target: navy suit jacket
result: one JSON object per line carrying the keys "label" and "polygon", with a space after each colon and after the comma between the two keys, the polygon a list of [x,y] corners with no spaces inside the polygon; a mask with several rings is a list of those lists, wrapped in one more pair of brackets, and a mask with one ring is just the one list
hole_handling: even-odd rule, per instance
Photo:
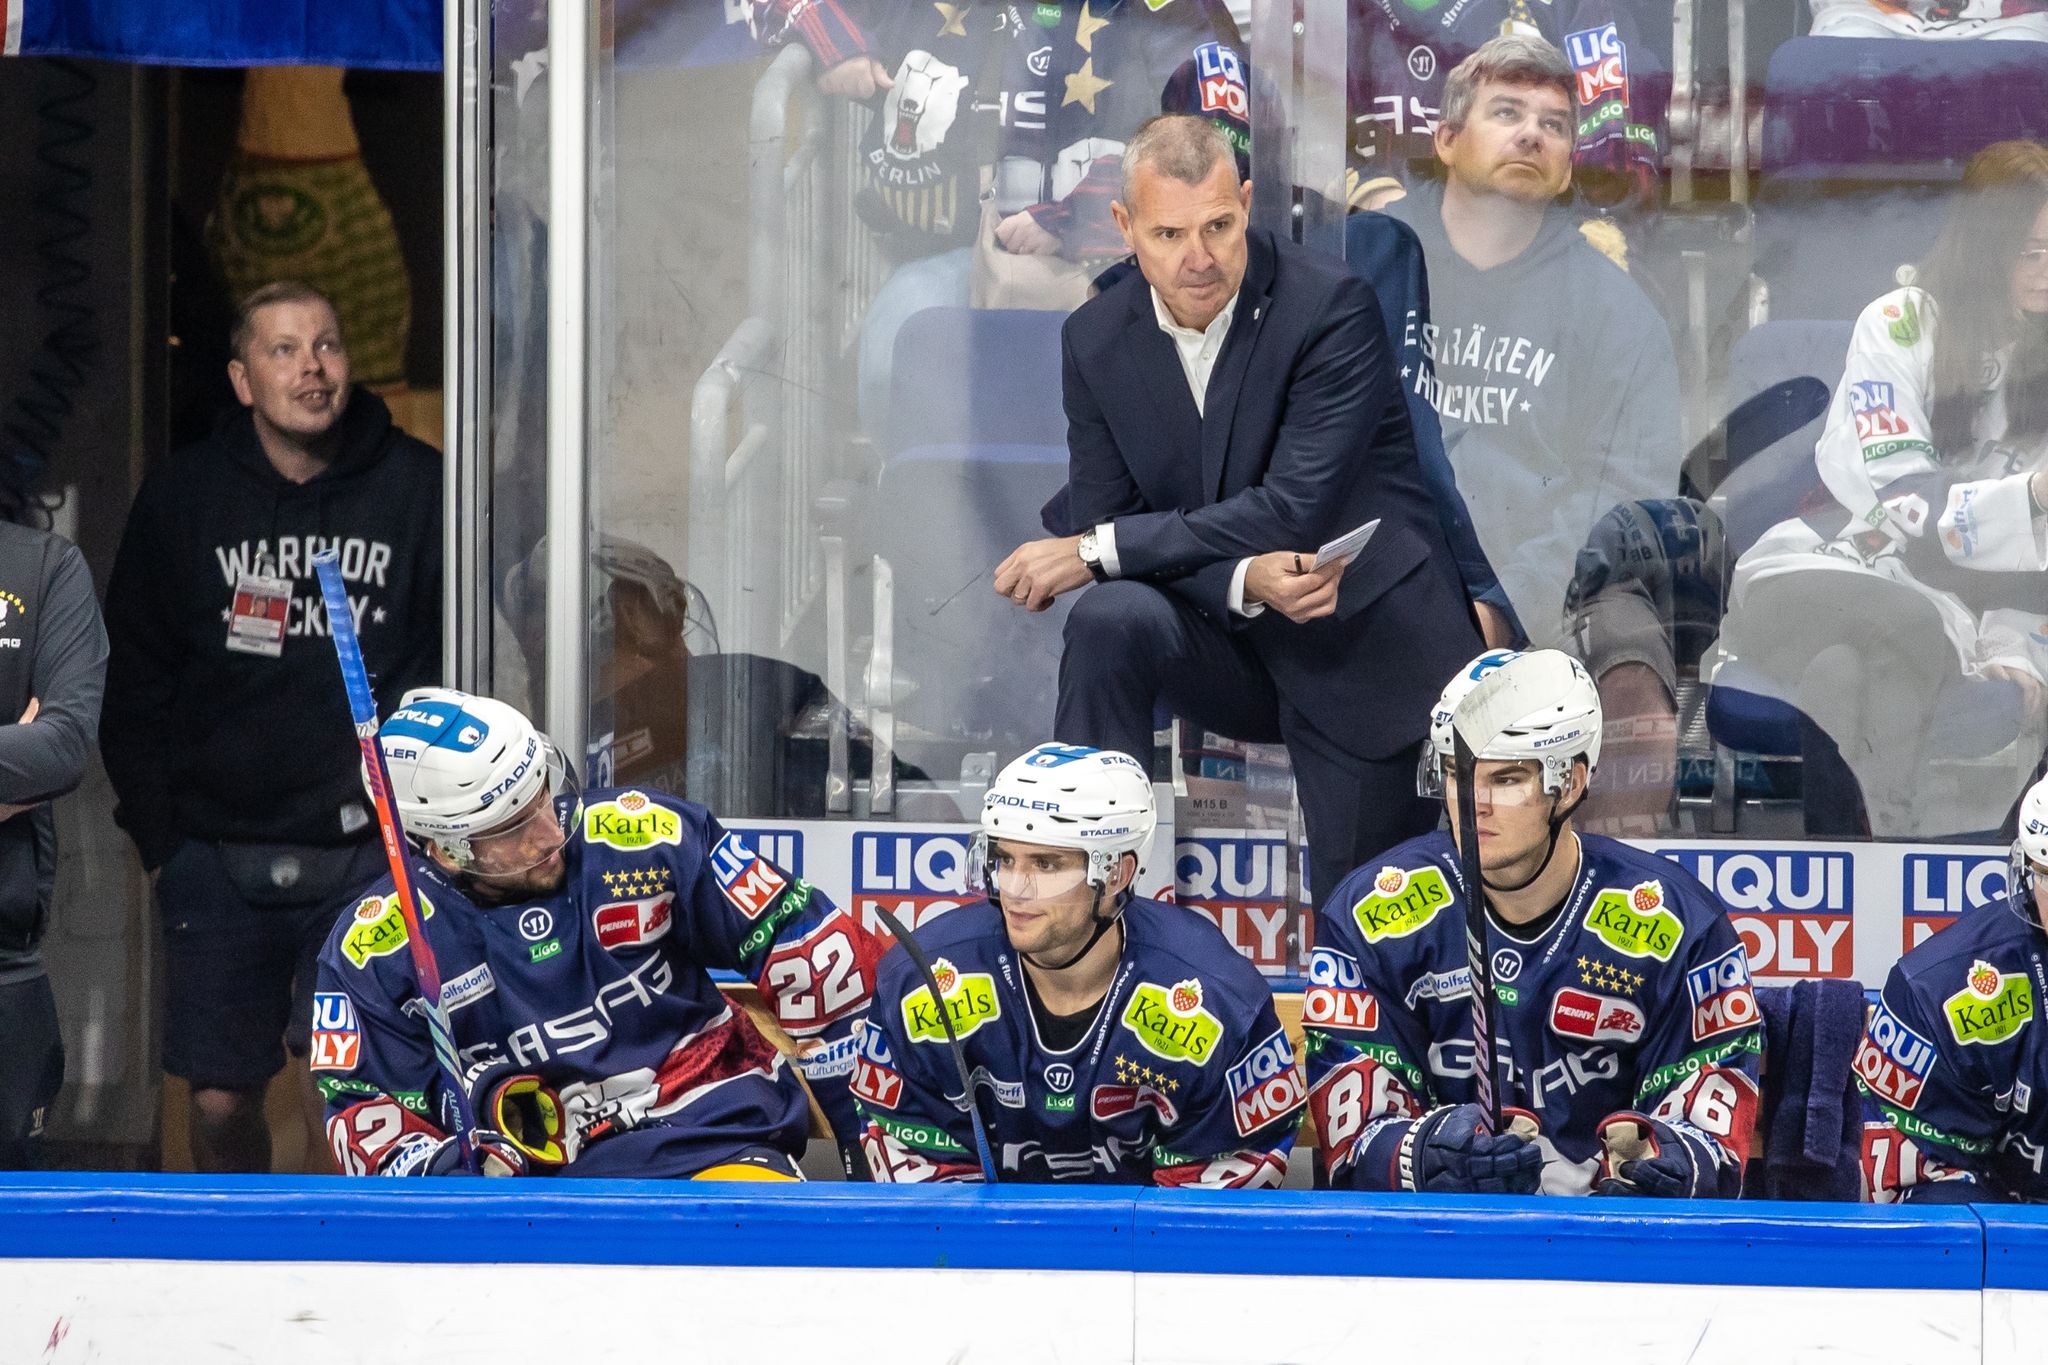
{"label": "navy suit jacket", "polygon": [[[1246,270],[1233,321],[1198,414],[1172,342],[1158,326],[1148,285],[1135,271],[1077,309],[1063,327],[1064,394],[1070,455],[1069,485],[1047,510],[1067,534],[1113,520],[1120,574],[1174,591],[1241,636],[1266,667],[1282,699],[1340,749],[1364,760],[1388,757],[1425,734],[1429,710],[1445,682],[1482,647],[1421,466],[1376,296],[1342,264],[1252,228]],[[1238,559],[1275,550],[1310,550],[1376,516],[1382,524],[1365,551],[1344,573],[1335,615],[1299,625],[1270,610],[1248,620],[1227,611],[1228,588]]]}

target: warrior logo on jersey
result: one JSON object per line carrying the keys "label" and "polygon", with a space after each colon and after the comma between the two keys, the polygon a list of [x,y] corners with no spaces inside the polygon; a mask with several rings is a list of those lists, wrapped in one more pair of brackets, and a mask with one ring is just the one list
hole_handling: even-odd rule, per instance
{"label": "warrior logo on jersey", "polygon": [[[361,901],[354,910],[353,920],[342,940],[342,952],[357,968],[366,968],[370,959],[395,953],[408,943],[408,934],[397,897],[394,893],[383,897],[371,896]],[[414,891],[420,920],[425,921],[435,912],[426,895]]]}
{"label": "warrior logo on jersey", "polygon": [[2029,982],[2024,973],[2002,974],[1992,965],[1979,959],[1973,963],[1963,989],[1944,1000],[1944,1010],[1951,1032],[1959,1044],[1994,1044],[2006,1041],[2018,1033],[2033,1017],[2034,1003]]}
{"label": "warrior logo on jersey", "polygon": [[341,992],[316,992],[313,1012],[310,1059],[312,1069],[322,1071],[353,1071],[360,1057],[360,1037],[356,1014],[349,996]]}
{"label": "warrior logo on jersey", "polygon": [[1567,987],[1558,991],[1553,999],[1550,1026],[1559,1035],[1582,1041],[1630,1043],[1640,1038],[1647,1024],[1642,1009],[1632,1001]]}
{"label": "warrior logo on jersey", "polygon": [[1432,865],[1410,872],[1394,867],[1383,868],[1374,879],[1374,893],[1356,903],[1353,914],[1367,942],[1374,943],[1385,939],[1407,937],[1428,925],[1450,898],[1450,892],[1441,871]]}
{"label": "warrior logo on jersey", "polygon": [[1746,952],[1739,942],[1713,961],[1691,969],[1687,972],[1687,986],[1692,1006],[1691,1031],[1694,1042],[1704,1042],[1713,1037],[1756,1025],[1760,1017],[1751,987]]}
{"label": "warrior logo on jersey", "polygon": [[1625,103],[1629,99],[1626,51],[1615,24],[1611,22],[1601,27],[1568,33],[1565,39],[1566,50],[1576,76],[1579,107],[1589,109],[1604,98],[1611,96]]}
{"label": "warrior logo on jersey", "polygon": [[599,944],[611,951],[648,944],[670,932],[674,899],[672,893],[657,896],[604,904],[593,912],[593,925]]}
{"label": "warrior logo on jersey", "polygon": [[1909,1111],[1914,1108],[1936,1061],[1934,1045],[1894,1016],[1880,999],[1872,1013],[1854,1059],[1853,1070],[1866,1087],[1875,1094]]}
{"label": "warrior logo on jersey", "polygon": [[1240,1136],[1248,1136],[1294,1113],[1306,1100],[1306,1089],[1283,1028],[1277,1029],[1227,1072],[1234,1127]]}
{"label": "warrior logo on jersey", "polygon": [[1207,42],[1195,48],[1195,72],[1199,87],[1200,111],[1205,114],[1221,113],[1241,121],[1248,119],[1248,95],[1241,62],[1237,53],[1221,43]]}
{"label": "warrior logo on jersey", "polygon": [[596,803],[585,808],[583,815],[585,839],[624,851],[635,851],[659,845],[680,844],[682,820],[679,814],[651,800],[645,793],[631,790],[619,794],[615,799]]}
{"label": "warrior logo on jersey", "polygon": [[1223,1030],[1219,1019],[1202,1007],[1202,986],[1198,980],[1185,979],[1168,988],[1151,982],[1139,982],[1120,1021],[1150,1053],[1171,1061],[1190,1061],[1199,1066],[1206,1065]]}
{"label": "warrior logo on jersey", "polygon": [[748,844],[728,831],[711,851],[710,860],[714,876],[728,901],[749,920],[757,919],[783,892],[787,883],[773,865],[757,856]]}
{"label": "warrior logo on jersey", "polygon": [[1681,922],[1664,904],[1664,896],[1660,881],[1640,883],[1628,891],[1607,888],[1598,895],[1586,924],[1602,942],[1615,951],[1631,957],[1670,962],[1682,936]]}
{"label": "warrior logo on jersey", "polygon": [[[939,958],[933,964],[933,975],[956,1036],[963,1041],[980,1027],[1001,1017],[1001,1010],[991,973],[959,973],[947,959]],[[948,1037],[929,987],[919,987],[901,1001],[901,1012],[907,1035],[913,1040],[944,1044]]]}

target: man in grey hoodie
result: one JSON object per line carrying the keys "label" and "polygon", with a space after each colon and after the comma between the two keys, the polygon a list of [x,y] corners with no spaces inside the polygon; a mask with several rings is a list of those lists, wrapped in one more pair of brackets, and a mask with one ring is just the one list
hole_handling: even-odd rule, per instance
{"label": "man in grey hoodie", "polygon": [[1479,536],[1535,646],[1560,644],[1580,654],[1599,682],[1609,714],[1669,731],[1675,680],[1668,626],[1643,596],[1603,593],[1567,623],[1564,603],[1578,553],[1595,524],[1618,503],[1675,496],[1681,461],[1678,376],[1667,325],[1625,270],[1583,237],[1572,215],[1556,202],[1571,182],[1576,84],[1565,55],[1540,37],[1512,32],[1486,42],[1450,74],[1433,143],[1447,173],[1443,185],[1425,184],[1384,210],[1414,228],[1427,256],[1432,320],[1420,325],[1424,364],[1404,377],[1440,414],[1447,450]]}

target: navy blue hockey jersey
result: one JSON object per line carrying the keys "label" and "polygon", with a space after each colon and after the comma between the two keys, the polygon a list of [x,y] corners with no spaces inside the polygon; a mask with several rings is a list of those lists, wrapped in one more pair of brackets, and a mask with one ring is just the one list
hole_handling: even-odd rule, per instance
{"label": "navy blue hockey jersey", "polygon": [[[1488,948],[1495,983],[1494,1034],[1500,1105],[1528,1110],[1540,1122],[1544,1193],[1584,1193],[1591,1187],[1599,1154],[1598,1125],[1617,1112],[1648,1115],[1706,1136],[1721,1159],[1707,1178],[1722,1197],[1737,1196],[1755,1122],[1762,1031],[1744,950],[1717,898],[1676,864],[1602,836],[1582,835],[1580,869],[1557,917],[1530,942],[1512,936],[1489,913]],[[1333,1185],[1387,1190],[1396,1151],[1412,1120],[1436,1106],[1475,1099],[1463,883],[1452,838],[1440,832],[1406,842],[1350,874],[1319,909],[1303,1016],[1312,1114]]]}
{"label": "navy blue hockey jersey", "polygon": [[[1168,1186],[1260,1187],[1280,1184],[1299,1118],[1305,1087],[1266,982],[1209,921],[1192,910],[1134,898],[1122,914],[1124,946],[1113,981],[1082,1041],[1057,1053],[1041,1044],[1017,954],[1009,946],[1000,911],[986,900],[950,911],[917,930],[966,1059],[1001,1178],[1033,1182],[1150,1183]],[[982,1178],[955,1062],[924,976],[899,947],[882,960],[874,1007],[861,1029],[852,1088],[866,1125],[862,1143],[875,1179],[903,1183]]]}
{"label": "navy blue hockey jersey", "polygon": [[[567,1122],[568,1176],[686,1176],[762,1145],[800,1156],[810,1129],[804,1089],[788,1062],[707,975],[707,968],[736,968],[760,986],[782,1025],[808,1050],[801,1065],[825,1114],[843,1140],[852,1133],[852,1027],[869,1000],[882,944],[822,894],[763,859],[701,807],[657,792],[601,789],[556,801],[568,825],[565,886],[551,897],[481,909],[424,859],[410,863],[423,926],[443,976],[442,996],[465,1073],[502,1059],[538,1075],[559,1092]],[[337,924],[320,957],[311,1065],[326,1102],[330,1143],[345,1174],[410,1173],[453,1126],[421,1005],[404,926],[388,874]]]}
{"label": "navy blue hockey jersey", "polygon": [[2048,1199],[2044,1152],[2048,1152],[2048,1043],[2033,1022],[2048,988],[2042,932],[2002,901],[1972,910],[1895,963],[1853,1062],[1866,1114],[1861,1153],[1866,1197],[1875,1202]]}

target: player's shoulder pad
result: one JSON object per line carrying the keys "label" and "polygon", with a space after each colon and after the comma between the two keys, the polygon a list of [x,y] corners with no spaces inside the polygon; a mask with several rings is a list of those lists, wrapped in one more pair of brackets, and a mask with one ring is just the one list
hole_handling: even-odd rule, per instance
{"label": "player's shoulder pad", "polygon": [[703,806],[650,787],[602,787],[583,790],[571,810],[569,835],[594,849],[626,854],[659,854],[677,848],[702,849],[711,817]]}
{"label": "player's shoulder pad", "polygon": [[[985,899],[951,909],[911,928],[917,943],[936,968],[942,957],[958,971],[993,971],[996,959],[1008,944],[1000,910]],[[925,987],[922,972],[883,926],[880,933],[889,946],[878,969],[878,994],[897,998]]]}
{"label": "player's shoulder pad", "polygon": [[[398,974],[411,981],[409,933],[400,909],[393,879],[387,872],[351,899],[337,917],[321,953],[321,959],[346,976]],[[430,929],[437,917],[453,914],[474,913],[474,908],[453,885],[415,864],[411,877],[417,912]]]}
{"label": "player's shoulder pad", "polygon": [[1339,933],[1356,936],[1367,948],[1392,952],[1404,942],[1421,943],[1419,933],[1458,902],[1457,852],[1448,832],[1435,832],[1406,841],[1365,862],[1348,874],[1322,903],[1322,913],[1337,924]]}
{"label": "player's shoulder pad", "polygon": [[1950,1044],[1993,1046],[2018,1037],[2042,1009],[2031,976],[2032,937],[2041,932],[2012,911],[2002,900],[1966,912],[1960,919],[1904,955],[1893,967],[1882,996],[1889,1012],[1921,1021],[1935,1031],[1944,1048]]}
{"label": "player's shoulder pad", "polygon": [[1127,934],[1126,949],[1138,976],[1146,979],[1201,980],[1213,1002],[1220,1002],[1230,1022],[1247,1025],[1271,996],[1271,988],[1256,966],[1230,943],[1216,924],[1189,907],[1134,897],[1122,912]]}
{"label": "player's shoulder pad", "polygon": [[1697,935],[1728,915],[1728,908],[1719,896],[1676,861],[1605,836],[1582,833],[1580,840],[1596,897],[1604,891],[1622,891],[1634,895],[1638,887],[1654,886],[1656,893],[1635,897],[1646,903],[1653,898],[1678,918],[1688,938]]}

